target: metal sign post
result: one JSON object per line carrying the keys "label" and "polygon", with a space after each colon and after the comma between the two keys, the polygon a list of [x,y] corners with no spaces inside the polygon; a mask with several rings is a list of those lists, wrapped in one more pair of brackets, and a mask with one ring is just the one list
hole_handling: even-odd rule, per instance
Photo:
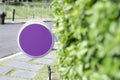
{"label": "metal sign post", "polygon": [[48,70],[49,80],[51,80],[51,75],[52,71],[51,73],[51,68],[52,67],[48,66]]}

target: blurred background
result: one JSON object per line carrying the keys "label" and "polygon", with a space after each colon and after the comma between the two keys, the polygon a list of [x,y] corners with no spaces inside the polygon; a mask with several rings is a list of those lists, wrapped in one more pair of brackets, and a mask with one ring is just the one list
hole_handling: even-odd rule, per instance
{"label": "blurred background", "polygon": [[8,20],[11,20],[13,18],[13,14],[14,14],[14,18],[17,19],[35,19],[46,18],[50,17],[51,13],[50,0],[1,0],[0,3],[0,13],[4,12],[6,13],[6,17],[4,17]]}

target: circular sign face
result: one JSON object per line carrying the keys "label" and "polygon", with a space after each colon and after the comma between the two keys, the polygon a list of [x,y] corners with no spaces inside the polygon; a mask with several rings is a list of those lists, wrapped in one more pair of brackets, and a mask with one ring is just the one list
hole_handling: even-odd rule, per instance
{"label": "circular sign face", "polygon": [[20,32],[18,37],[18,41],[19,45],[23,52],[31,56],[36,57],[42,56],[46,54],[52,49],[53,45],[53,38],[52,34],[48,28],[44,25],[39,23],[31,23],[27,25],[22,28]]}

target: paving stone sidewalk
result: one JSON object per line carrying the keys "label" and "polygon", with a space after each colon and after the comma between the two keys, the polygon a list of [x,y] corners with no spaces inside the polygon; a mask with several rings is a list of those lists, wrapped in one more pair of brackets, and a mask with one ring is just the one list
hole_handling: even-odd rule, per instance
{"label": "paving stone sidewalk", "polygon": [[[27,56],[21,52],[16,55],[9,58],[4,59],[0,59],[0,80],[34,80],[34,77],[39,73],[36,73],[44,67],[44,65],[49,65],[55,63],[56,58],[55,53],[55,51],[51,51],[49,54],[43,57],[39,58],[32,58],[28,56]],[[43,79],[39,79],[37,80],[41,80]]]}

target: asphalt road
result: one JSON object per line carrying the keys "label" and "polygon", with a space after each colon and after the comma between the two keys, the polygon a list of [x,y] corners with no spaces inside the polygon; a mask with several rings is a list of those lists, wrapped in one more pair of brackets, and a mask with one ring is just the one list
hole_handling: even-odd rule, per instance
{"label": "asphalt road", "polygon": [[[0,24],[0,58],[1,58],[14,54],[18,52],[20,52],[20,50],[18,46],[17,39],[19,31],[23,25],[25,23],[7,23],[3,25]],[[48,26],[50,30],[51,30],[53,26],[53,22],[52,22],[48,20],[43,21],[45,20],[42,21],[45,22],[46,26]]]}
{"label": "asphalt road", "polygon": [[24,23],[7,23],[3,25],[0,24],[0,58],[13,54],[14,54],[20,51],[20,50],[17,43],[17,36],[19,31],[23,24]]}

